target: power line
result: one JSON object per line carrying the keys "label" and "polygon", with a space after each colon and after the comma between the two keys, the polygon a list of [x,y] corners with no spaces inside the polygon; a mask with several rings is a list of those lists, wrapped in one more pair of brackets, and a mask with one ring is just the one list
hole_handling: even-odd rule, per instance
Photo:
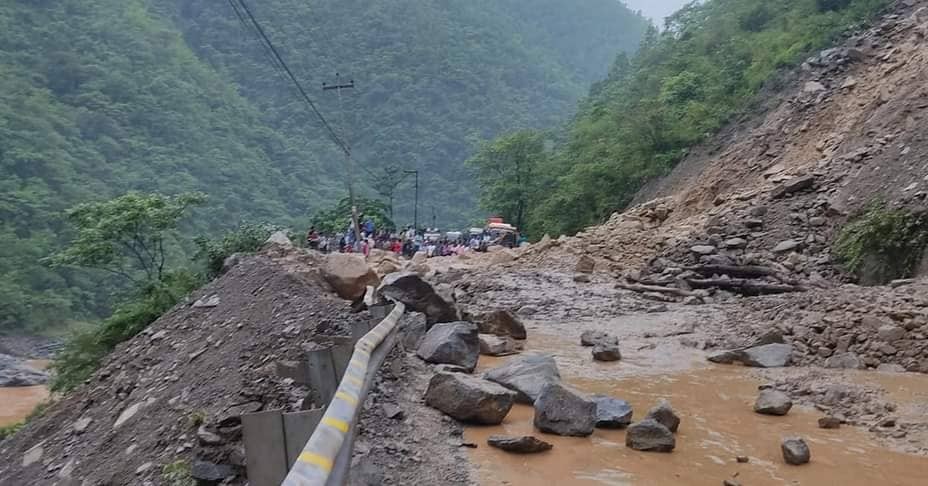
{"label": "power line", "polygon": [[239,5],[250,20],[261,37],[289,78],[296,87],[303,99],[311,109],[328,133],[333,142],[344,152],[347,157],[350,157],[350,147],[341,139],[310,98],[302,85],[295,76],[263,29],[254,16],[244,0],[238,0]]}
{"label": "power line", "polygon": [[264,56],[270,63],[278,74],[286,81],[286,74],[258,33],[248,22],[238,6],[235,0],[228,0],[228,1],[240,23],[245,31],[251,33],[255,39],[261,46],[261,50]]}

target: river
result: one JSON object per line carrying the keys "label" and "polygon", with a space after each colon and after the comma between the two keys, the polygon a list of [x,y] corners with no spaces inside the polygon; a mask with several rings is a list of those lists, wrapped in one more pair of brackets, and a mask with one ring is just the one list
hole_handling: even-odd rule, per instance
{"label": "river", "polygon": [[[720,485],[724,479],[735,479],[745,485],[814,484],[841,484],[846,486],[923,484],[928,474],[928,458],[889,450],[862,429],[846,426],[836,430],[818,429],[817,420],[823,414],[811,408],[795,406],[785,418],[759,415],[751,410],[760,382],[747,368],[701,364],[689,370],[660,373],[626,373],[639,367],[634,363],[589,363],[587,349],[536,332],[527,344],[527,349],[558,350],[556,356],[564,379],[579,390],[623,398],[633,405],[636,421],[661,398],[669,399],[682,418],[675,451],[670,454],[636,452],[624,446],[624,430],[598,430],[589,438],[571,438],[539,433],[532,426],[533,408],[517,404],[501,426],[466,428],[466,439],[479,445],[470,453],[482,485],[530,486],[535,485]],[[928,397],[928,375],[867,373],[860,379],[885,385],[886,390],[908,390],[896,397],[924,403]],[[536,455],[513,455],[485,446],[488,435],[534,435],[555,445],[552,451]],[[812,463],[800,467],[784,465],[779,445],[781,436],[803,435],[812,449]],[[481,368],[491,367],[506,359],[481,357]],[[737,463],[736,456],[749,456],[748,464]],[[586,366],[576,365],[586,357]]]}
{"label": "river", "polygon": [[[49,397],[49,391],[45,385],[37,386],[15,387],[0,387],[0,427],[11,425],[23,420],[41,403]],[[27,363],[32,367],[43,371],[51,362],[45,360],[32,360]]]}

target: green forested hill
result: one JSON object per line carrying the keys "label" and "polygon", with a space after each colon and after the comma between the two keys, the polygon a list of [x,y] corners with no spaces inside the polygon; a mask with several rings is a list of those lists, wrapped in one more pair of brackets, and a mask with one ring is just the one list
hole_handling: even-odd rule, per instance
{"label": "green forested hill", "polygon": [[[311,89],[322,109],[339,125],[342,121],[349,127],[347,136],[361,166],[378,167],[393,165],[422,171],[421,215],[436,212],[438,222],[464,224],[472,214],[473,188],[461,162],[471,154],[476,140],[488,138],[513,127],[542,127],[561,123],[593,81],[606,75],[610,61],[618,51],[635,49],[647,24],[616,0],[397,0],[388,2],[368,0],[281,0],[248,3],[297,75]],[[304,152],[317,154],[335,174],[341,157],[315,130],[304,108],[272,69],[255,36],[244,29],[227,5],[193,0],[154,0],[185,34],[189,44],[200,56],[239,85],[242,93],[262,109],[265,121],[279,129]],[[320,92],[322,82],[333,82],[336,71],[356,82],[356,90],[344,94],[345,117],[340,119],[335,94]],[[411,217],[411,194],[396,201],[403,220]]]}
{"label": "green forested hill", "polygon": [[[43,327],[106,313],[100,290],[111,284],[92,274],[47,268],[38,262],[69,237],[59,212],[80,202],[110,197],[131,190],[177,193],[196,190],[210,195],[209,205],[198,212],[190,233],[214,231],[246,219],[286,223],[308,219],[310,212],[344,195],[340,158],[291,89],[274,71],[252,35],[243,28],[226,2],[192,0],[11,0],[0,3],[0,330]],[[471,153],[476,139],[493,136],[510,127],[538,127],[554,124],[570,113],[589,82],[606,71],[606,60],[619,50],[633,48],[646,24],[614,0],[557,1],[549,0],[394,0],[282,0],[249,3],[302,81],[314,90],[339,71],[355,79],[359,88],[346,96],[351,141],[360,162],[369,167],[396,165],[423,171],[422,215],[435,206],[442,221],[466,213],[473,198],[461,162]],[[326,115],[337,121],[335,99],[313,92]]]}
{"label": "green forested hill", "polygon": [[[521,178],[527,186],[516,190],[492,180],[482,182],[481,204],[492,211],[512,206],[505,196],[514,193],[530,195],[523,205],[528,208],[526,228],[532,235],[572,233],[601,221],[627,204],[646,181],[666,174],[693,146],[704,141],[748,106],[761,88],[779,70],[798,64],[806,56],[826,46],[874,16],[888,0],[710,0],[689,3],[667,19],[664,31],[648,30],[635,56],[618,55],[606,80],[594,84],[577,115],[560,136],[566,141],[550,153],[504,138],[486,146],[471,164],[487,172],[486,167],[501,160],[520,163],[519,171],[533,176]],[[532,140],[532,135],[521,133],[521,140]]]}

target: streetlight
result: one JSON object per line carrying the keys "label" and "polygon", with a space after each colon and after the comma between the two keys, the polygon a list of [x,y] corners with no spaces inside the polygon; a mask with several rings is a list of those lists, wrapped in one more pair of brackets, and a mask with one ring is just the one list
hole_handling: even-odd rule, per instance
{"label": "streetlight", "polygon": [[414,228],[418,233],[418,212],[419,178],[419,171],[414,169],[412,170],[403,170],[404,174],[415,174],[415,192],[414,215]]}

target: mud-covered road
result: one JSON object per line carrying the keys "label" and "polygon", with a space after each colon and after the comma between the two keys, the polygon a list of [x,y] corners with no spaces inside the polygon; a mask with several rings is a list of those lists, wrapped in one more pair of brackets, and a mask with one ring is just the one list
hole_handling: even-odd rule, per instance
{"label": "mud-covered road", "polygon": [[[591,283],[574,283],[573,275],[556,271],[467,271],[467,292],[455,294],[466,308],[506,308],[518,311],[529,330],[524,352],[540,352],[554,355],[563,379],[579,390],[622,398],[633,406],[637,421],[660,399],[668,399],[683,419],[673,454],[642,453],[626,448],[623,430],[598,430],[589,438],[570,438],[540,433],[532,427],[533,409],[517,404],[500,427],[465,426],[462,439],[441,420],[442,430],[418,430],[414,433],[432,439],[433,447],[416,455],[428,470],[429,454],[440,454],[441,446],[449,445],[441,468],[452,468],[456,457],[467,457],[454,484],[511,485],[718,485],[729,479],[750,485],[784,484],[919,485],[928,474],[928,374],[829,369],[806,366],[766,369],[708,363],[708,349],[744,344],[744,336],[731,333],[730,316],[744,312],[739,303],[694,306],[646,300],[635,294],[613,288],[608,277],[595,277]],[[555,445],[552,451],[530,456],[514,455],[486,446],[488,435],[535,435]],[[623,360],[611,363],[593,362],[589,348],[580,346],[580,333],[594,328],[620,337]],[[797,405],[783,418],[754,414],[752,406],[762,385],[787,391]],[[783,436],[804,436],[813,453],[810,465],[786,466],[779,447]],[[818,429],[817,420],[826,415],[841,417],[847,423],[837,430]],[[407,402],[406,415],[435,414],[413,398]],[[482,356],[477,370],[492,367],[511,359]],[[430,373],[429,367],[417,366],[409,372]],[[748,463],[736,462],[737,456],[748,456]],[[764,323],[753,322],[754,327],[764,329]],[[438,441],[434,434],[446,434]]]}

